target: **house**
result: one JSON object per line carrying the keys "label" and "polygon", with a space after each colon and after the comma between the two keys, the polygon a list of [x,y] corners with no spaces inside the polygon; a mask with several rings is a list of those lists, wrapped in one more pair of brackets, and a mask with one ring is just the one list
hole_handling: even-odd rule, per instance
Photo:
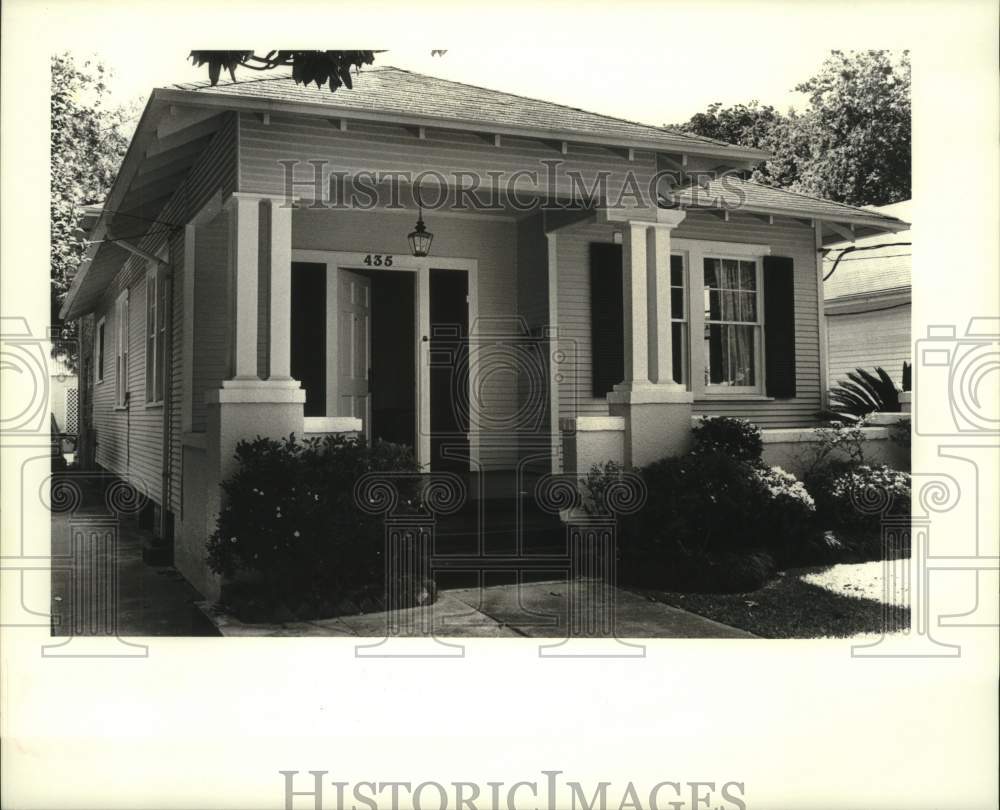
{"label": "house", "polygon": [[[901,388],[903,363],[912,363],[911,316],[911,251],[909,235],[882,234],[835,244],[824,259],[824,287],[828,364],[827,385],[832,386],[859,366],[870,370],[877,366],[883,368]],[[910,200],[870,209],[884,214],[910,220]]]}
{"label": "house", "polygon": [[73,462],[76,450],[75,439],[79,430],[79,396],[77,374],[64,358],[52,358],[49,363],[49,396],[51,416],[51,429],[54,437],[60,437],[58,451],[61,458],[67,462]]}
{"label": "house", "polygon": [[160,535],[173,542],[175,565],[207,596],[218,590],[204,563],[204,545],[220,505],[220,482],[232,473],[234,445],[243,438],[348,432],[411,444],[425,469],[480,472],[586,470],[593,459],[640,465],[684,447],[696,415],[739,414],[773,429],[807,426],[821,407],[826,370],[820,250],[849,233],[863,237],[907,228],[899,218],[744,183],[727,173],[749,170],[765,153],[559,105],[385,67],[362,70],[351,90],[298,87],[287,75],[214,86],[195,84],[153,90],[65,305],[63,317],[92,319],[93,419],[96,463],[138,484],[154,502]]}

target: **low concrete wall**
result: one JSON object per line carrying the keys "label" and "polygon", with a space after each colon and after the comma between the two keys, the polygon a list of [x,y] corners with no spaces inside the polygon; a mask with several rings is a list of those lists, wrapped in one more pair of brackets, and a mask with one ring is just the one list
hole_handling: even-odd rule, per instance
{"label": "low concrete wall", "polygon": [[564,472],[570,474],[585,475],[594,464],[602,465],[609,461],[613,461],[619,464],[624,464],[625,418],[620,416],[584,417],[566,418],[560,419],[560,428],[562,433]]}
{"label": "low concrete wall", "polygon": [[[763,461],[770,466],[778,466],[799,477],[804,473],[810,454],[810,445],[818,441],[815,429],[776,429],[762,430],[763,446]],[[863,450],[866,463],[883,464],[898,470],[910,471],[910,452],[908,447],[901,445],[892,439],[891,425],[906,420],[906,414],[878,414],[873,421],[881,423],[862,428],[864,439]],[[835,451],[833,458],[847,458],[839,451]]]}
{"label": "low concrete wall", "polygon": [[183,479],[182,509],[176,526],[174,546],[174,565],[194,587],[207,599],[214,600],[218,598],[220,590],[220,579],[209,570],[206,563],[206,543],[215,526],[210,525],[208,513],[208,473],[204,434],[187,437],[182,449]]}

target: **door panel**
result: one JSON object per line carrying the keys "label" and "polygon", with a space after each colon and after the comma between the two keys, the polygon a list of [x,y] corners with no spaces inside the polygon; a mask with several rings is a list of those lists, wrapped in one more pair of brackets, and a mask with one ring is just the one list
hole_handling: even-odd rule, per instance
{"label": "door panel", "polygon": [[365,436],[369,436],[370,424],[369,361],[370,353],[370,283],[368,278],[355,272],[339,270],[338,310],[338,415],[359,417],[363,420],[363,429]]}

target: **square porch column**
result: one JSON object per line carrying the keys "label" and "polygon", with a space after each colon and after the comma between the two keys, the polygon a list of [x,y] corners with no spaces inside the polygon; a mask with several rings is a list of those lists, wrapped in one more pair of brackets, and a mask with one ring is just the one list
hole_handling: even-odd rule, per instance
{"label": "square porch column", "polygon": [[233,380],[257,380],[258,296],[258,242],[260,199],[255,195],[245,195],[234,193],[226,203],[229,215],[229,245],[230,277],[234,288],[232,298],[233,332]]}
{"label": "square porch column", "polygon": [[[206,529],[210,530],[223,503],[221,484],[236,472],[235,450],[238,443],[258,436],[276,439],[303,434],[305,391],[290,375],[291,265],[291,208],[281,206],[283,202],[254,194],[234,193],[226,203],[230,221],[229,259],[234,289],[230,301],[233,373],[231,378],[222,381],[220,389],[206,391],[207,418],[205,441],[206,472],[204,480]],[[262,219],[270,223],[269,244],[269,336],[270,378],[262,380],[258,372],[258,280],[261,270],[259,244],[262,202],[269,206],[270,216]]]}
{"label": "square porch column", "polygon": [[282,199],[272,198],[268,201],[270,212],[270,276],[269,379],[273,381],[287,381],[292,379],[290,370],[291,334],[291,312],[292,206]]}
{"label": "square porch column", "polygon": [[684,220],[685,211],[657,209],[655,221],[627,221],[623,243],[623,268],[625,335],[625,381],[608,394],[610,415],[625,417],[624,461],[626,466],[640,467],[667,456],[683,453],[690,443],[693,394],[673,380],[670,286],[670,233]]}

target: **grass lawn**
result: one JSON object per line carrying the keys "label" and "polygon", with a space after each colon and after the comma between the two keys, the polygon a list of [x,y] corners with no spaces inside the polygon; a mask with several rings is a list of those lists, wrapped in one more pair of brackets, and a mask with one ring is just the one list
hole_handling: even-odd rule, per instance
{"label": "grass lawn", "polygon": [[[861,634],[881,633],[885,619],[881,591],[883,562],[864,563],[789,569],[759,590],[740,594],[713,594],[643,591],[649,597],[766,638],[792,638],[849,637]],[[909,608],[893,606],[889,608],[889,627],[906,627],[909,622]]]}

